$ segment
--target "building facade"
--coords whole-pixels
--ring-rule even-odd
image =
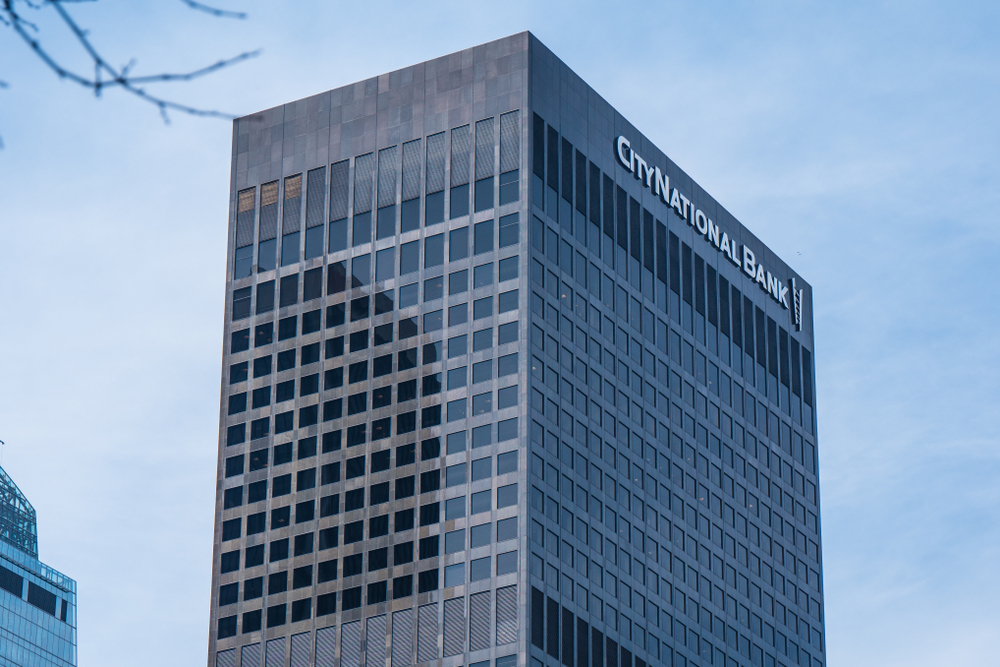
[[[238,119],[234,123],[231,202],[209,664],[219,667],[404,667],[417,664],[488,667],[627,667],[708,665],[825,666],[810,287],[532,35],[523,33]]]
[[[40,562],[38,558],[36,511],[4,470],[0,467],[0,667],[73,667],[77,666],[76,635],[76,582],[68,577]]]

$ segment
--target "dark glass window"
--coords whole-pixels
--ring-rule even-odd
[[[410,530],[414,527],[414,511],[411,507],[410,509],[402,510],[395,512],[394,519],[394,531],[398,532]]]
[[[347,556],[344,560],[344,577],[354,577],[360,574],[364,571],[364,563],[362,554],[355,554],[352,556]]]
[[[249,369],[248,362],[244,361],[230,366],[229,379],[230,385],[245,381],[248,379]]]
[[[278,339],[281,341],[293,338],[297,335],[298,320],[297,316],[291,316],[279,320],[278,329]]]
[[[250,336],[249,335],[249,329],[244,329],[232,332],[230,350],[232,354],[233,354],[245,351],[249,349]]]

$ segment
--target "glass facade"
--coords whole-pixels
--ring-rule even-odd
[[[528,33],[524,33],[240,119],[235,124],[209,665],[279,667],[443,664],[616,667],[620,664],[824,665],[810,323],[802,308],[809,288]],[[769,268],[762,284],[732,258],[737,245]]]
[[[76,644],[76,582],[39,561],[35,510],[4,470],[0,468],[0,664],[22,667],[71,667],[77,665]]]

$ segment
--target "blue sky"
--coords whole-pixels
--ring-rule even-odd
[[[174,4],[103,1],[71,8],[114,64],[137,57],[137,73],[194,68],[245,50],[264,48],[261,57],[197,82],[159,89],[179,101],[243,115],[528,28],[814,285],[828,656],[831,665],[896,667],[991,665],[1000,653],[1000,452],[998,446],[1000,315],[994,283],[1000,254],[1000,73],[1000,4],[974,1],[609,3],[605,2],[226,2],[250,15],[245,21],[215,19]],[[0,131],[7,145],[0,157],[0,429],[2,464],[38,509],[41,558],[80,581],[80,664],[109,666],[203,664],[207,645],[231,125],[175,115],[166,126],[152,107],[112,91],[100,100],[51,74],[7,29],[0,36]],[[53,52],[76,63],[81,55],[58,38]],[[39,12],[42,36],[58,34]]]

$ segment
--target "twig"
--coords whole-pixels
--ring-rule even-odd
[[[150,93],[142,86],[146,84],[192,80],[259,55],[261,50],[246,52],[193,71],[178,73],[164,73],[133,77],[130,72],[135,64],[134,58],[121,68],[111,66],[89,39],[88,32],[77,23],[63,5],[94,0],[45,0],[40,4],[27,0],[3,0],[0,4],[0,23],[13,29],[46,65],[60,78],[69,80],[93,91],[98,98],[105,88],[119,88],[157,107],[165,122],[170,123],[168,111],[175,111],[195,116],[229,118],[234,116],[220,111],[202,109],[172,101]],[[40,32],[37,26],[20,14],[16,6],[19,1],[31,9],[39,10],[47,6],[51,6],[93,62],[94,71],[93,78],[82,75],[63,65],[48,53],[36,35]],[[247,14],[218,9],[192,0],[180,0],[189,8],[223,18],[243,19]],[[0,88],[6,88],[7,84],[0,80]],[[0,150],[4,146],[0,138]]]

